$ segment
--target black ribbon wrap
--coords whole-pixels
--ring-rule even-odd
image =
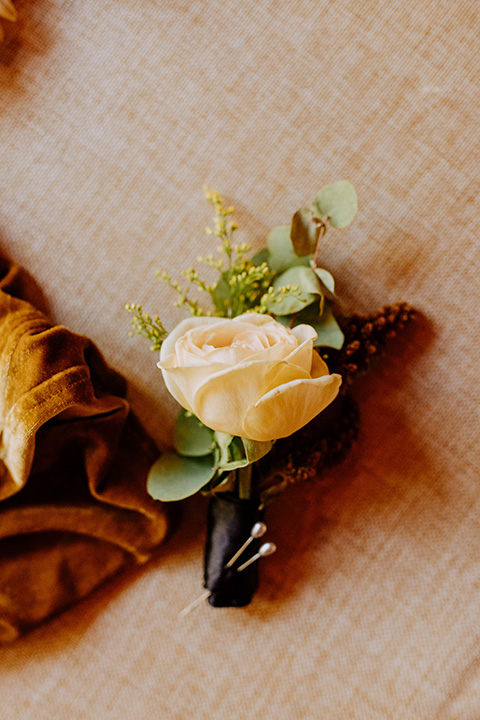
[[[208,509],[207,522],[207,538],[205,548],[204,569],[205,587],[210,590],[209,603],[215,607],[243,607],[250,603],[258,587],[258,562],[255,562],[239,573],[236,569],[258,551],[259,540],[253,540],[231,568],[226,568],[227,564],[248,538],[253,525],[263,519],[263,510],[260,510],[258,499],[241,500],[229,493],[219,493],[211,498]]]

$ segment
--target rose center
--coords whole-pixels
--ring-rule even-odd
[[[228,332],[228,331],[212,333],[208,338],[205,338],[199,349],[204,353],[208,353],[214,350],[230,348],[241,348],[255,352],[259,352],[278,344],[290,344],[295,345],[295,338],[286,334],[281,338],[277,332],[270,333],[264,329],[261,333],[254,330],[246,330],[240,333]]]

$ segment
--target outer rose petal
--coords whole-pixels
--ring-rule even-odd
[[[191,402],[193,411],[202,422],[212,429],[234,435],[244,436],[243,431],[243,420],[249,408],[273,388],[302,378],[309,379],[310,375],[301,369],[283,362],[274,362],[250,362],[235,366],[231,366],[220,372],[210,375],[198,388]]]
[[[198,388],[209,379],[209,377],[223,371],[233,369],[230,365],[218,363],[208,363],[206,362],[182,366],[177,366],[175,356],[171,355],[164,361],[156,364],[161,368],[166,387],[176,400],[187,410],[197,414],[193,408],[193,399]]]
[[[329,370],[327,365],[325,362],[315,350],[312,356],[311,374],[312,378],[318,378],[329,374]]]
[[[213,325],[222,322],[223,318],[211,317],[190,317],[180,322],[167,336],[162,345],[160,352],[160,362],[156,364],[162,371],[163,379],[168,390],[181,406],[193,413],[193,411],[187,399],[170,374],[164,369],[168,364],[168,368],[176,367],[175,346],[176,341],[191,329],[201,325]]]
[[[311,420],[333,401],[337,394],[342,381],[341,375],[333,374],[313,379],[300,379],[275,388],[261,399],[247,411],[243,424],[242,436],[257,441],[267,441],[289,436]]]
[[[165,385],[167,389],[177,402],[189,412],[193,412],[192,408],[182,392],[173,379],[171,379],[169,370],[164,370],[162,366],[163,363],[158,362],[157,365],[162,371],[163,378]],[[174,357],[170,356],[172,358]]]
[[[290,354],[285,357],[285,361],[291,364],[301,367],[310,373],[312,364],[312,358],[313,354],[317,355],[317,353],[313,351],[313,339],[317,337],[317,333],[311,326],[303,324],[298,326],[291,331],[295,336],[299,342],[299,345],[290,352]],[[328,368],[326,372],[328,373]]]
[[[317,333],[313,327],[307,324],[300,324],[290,329],[290,331],[302,344],[305,340],[312,339],[312,340],[317,337]]]

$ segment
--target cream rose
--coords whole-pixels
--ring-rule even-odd
[[[211,317],[192,317],[181,322],[168,336],[162,345],[159,364],[168,390],[185,409],[192,412],[211,429],[257,441],[267,441],[289,436],[307,423],[334,400],[341,384],[341,375],[329,373],[327,366],[313,349],[313,340],[317,334],[310,325],[300,325],[292,329],[288,329],[267,315],[249,313],[230,319]]]

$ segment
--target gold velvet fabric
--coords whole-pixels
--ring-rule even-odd
[[[123,377],[109,368],[100,352],[90,340],[53,323],[25,298],[38,294],[32,280],[13,262],[0,257],[0,641],[9,640],[82,598],[103,581],[133,561],[145,562],[165,535],[166,521],[160,505],[149,498],[145,490],[146,473],[156,454],[155,446],[133,415],[125,398],[126,383]]]

